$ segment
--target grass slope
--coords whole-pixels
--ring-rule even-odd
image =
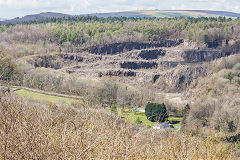
[[[129,123],[135,124],[139,124],[139,122],[141,122],[140,124],[147,125],[145,126],[152,127],[155,123],[156,122],[152,122],[148,120],[144,112],[137,112],[135,113],[133,112],[129,109],[124,112],[121,111],[121,109],[118,109],[117,111],[120,116],[126,118]],[[182,118],[173,117],[169,117],[168,120],[169,121],[171,122],[176,121],[174,122],[178,121],[178,123],[174,124],[173,123],[174,128],[179,128],[181,126],[180,123],[182,119]]]
[[[47,95],[39,93],[37,93],[23,89],[22,89],[15,91],[17,94],[23,97],[25,97],[33,99],[33,100],[46,101],[54,103],[62,103],[73,104],[71,103],[78,101],[75,99],[62,97],[56,96]]]
[[[137,113],[130,112],[127,112],[119,114],[123,117],[127,118],[127,120],[131,123],[135,124],[137,123],[137,119],[143,123],[141,124],[145,124],[144,125],[152,127],[155,123],[148,120],[147,117],[146,117],[144,112],[135,112]]]

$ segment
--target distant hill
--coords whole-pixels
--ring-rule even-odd
[[[227,17],[240,18],[240,14],[238,13],[223,11],[218,11],[204,10],[197,10],[193,11],[189,10],[185,10],[191,12],[196,12],[204,14],[205,13],[210,15],[223,16]]]
[[[29,15],[25,16],[21,18],[17,17],[13,19],[2,21],[0,19],[0,24],[14,24],[18,23],[23,22],[35,21],[44,20],[48,18],[57,18],[72,17],[72,15],[62,14],[63,13],[47,12],[42,12],[44,13]]]
[[[128,17],[140,17],[138,18],[147,17],[156,17],[161,18],[166,17],[170,18],[177,17],[216,17],[223,16],[231,18],[240,18],[240,14],[238,13],[223,11],[200,10],[199,10],[144,10],[140,11],[134,11],[118,12],[100,13],[88,14],[86,15],[101,17],[107,18],[108,17],[121,17],[119,16]],[[43,12],[43,13],[31,15],[28,15],[21,18],[18,17],[10,20],[5,20],[0,18],[0,24],[14,24],[22,22],[36,21],[40,20],[44,20],[48,18],[56,18],[73,17],[73,15],[64,14],[60,13],[48,12]]]
[[[111,17],[122,17],[120,16],[125,17],[137,17],[141,18],[146,17],[153,17],[155,16],[144,14],[140,13],[142,12],[134,11],[127,11],[125,12],[115,12],[103,13],[99,13],[89,14],[90,16],[94,16],[106,18]]]
[[[0,21],[4,21],[8,19],[5,18],[1,18],[0,16]]]
[[[240,14],[231,12],[223,11],[219,11],[201,10],[144,10],[140,11],[118,12],[103,13],[89,14],[91,15],[101,17],[118,17],[122,16],[129,17],[170,17],[168,18],[177,17],[217,17],[222,16],[234,18],[240,18]]]

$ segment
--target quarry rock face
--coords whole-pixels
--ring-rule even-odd
[[[122,70],[116,70],[118,71],[110,70],[112,71],[108,71],[104,73],[103,72],[99,72],[98,75],[99,77],[108,76],[112,77],[113,76],[128,77],[135,77],[136,76],[136,72],[134,72],[130,70],[126,71]]]
[[[232,42],[231,40],[230,43],[227,39],[226,41],[222,42],[223,43],[221,49],[207,49],[185,50],[182,54],[182,58],[183,58],[185,62],[190,62],[188,63],[195,62],[207,62],[220,58],[225,57],[230,55],[239,53],[240,51],[240,40]],[[210,46],[209,48],[211,48]],[[213,46],[212,48],[214,48]]]
[[[182,67],[171,71],[161,75],[156,75],[154,76],[154,80],[156,84],[162,85],[162,82],[164,82],[164,84],[169,85],[167,86],[178,91],[181,91],[187,88],[192,82],[200,77],[203,77],[207,75],[207,68],[202,66],[195,66],[191,67],[187,66],[182,66]]]
[[[138,53],[138,57],[139,57],[146,60],[158,59],[159,56],[165,56],[166,52],[164,50],[160,49],[153,49],[149,50],[143,50]]]
[[[158,42],[130,42],[116,43],[104,45],[94,46],[86,49],[84,50],[94,54],[101,54],[105,55],[110,54],[116,54],[121,53],[127,51],[135,50],[139,50],[148,48],[167,47],[171,47],[179,45],[184,42],[182,41],[184,40],[176,40],[178,41],[170,40],[164,40],[166,41]]]
[[[135,62],[126,62],[120,63],[120,67],[126,69],[135,69],[133,70],[140,69],[148,69],[157,68],[158,66],[159,65],[155,62],[138,61],[137,61]]]
[[[176,62],[166,61],[162,61],[164,62],[159,62],[158,64],[159,68],[160,66],[164,68],[165,69],[169,69],[177,67],[177,66],[183,64],[180,62]]]
[[[223,57],[229,56],[232,53],[227,52],[223,52],[220,50],[190,50],[188,51],[184,51],[182,56],[185,62],[199,62],[210,61]]]
[[[43,67],[47,68],[60,69],[64,66],[69,65],[73,63],[83,62],[83,58],[81,56],[68,54],[56,54],[58,55],[53,55],[37,56],[33,58],[28,60],[29,64],[30,63],[36,67]]]
[[[168,91],[175,91],[180,92],[185,90],[199,78],[208,75],[207,67],[204,62],[208,62],[213,60],[233,54],[239,53],[240,47],[240,43],[235,43],[220,49],[210,49],[204,44],[200,45],[187,41],[177,40],[167,40],[160,43],[141,42],[129,42],[117,43],[87,48],[85,52],[71,53],[36,56],[29,58],[27,61],[35,67],[41,67],[57,69],[69,74],[74,74],[82,78],[104,79],[104,77],[111,77],[125,83],[136,86],[141,85],[153,85],[158,89]],[[235,52],[231,52],[233,47]]]

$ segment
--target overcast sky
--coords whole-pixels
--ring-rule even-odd
[[[21,17],[25,15],[32,14],[49,11],[52,12],[57,12],[71,14],[75,15],[93,13],[97,13],[117,11],[143,10],[160,9],[158,10],[190,9],[194,10],[195,9],[211,10],[230,11],[240,13],[240,0],[0,0],[0,18],[8,18]]]

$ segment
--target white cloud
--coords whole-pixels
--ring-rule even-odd
[[[182,4],[179,9],[183,10],[187,8],[186,7],[184,4]]]
[[[156,9],[164,10],[175,9],[203,9],[210,10],[208,9],[221,10],[226,10],[230,11],[239,12],[240,4],[240,0],[166,0],[108,0],[0,0],[0,17],[12,18],[18,16],[23,16],[27,14],[39,13],[45,11],[52,11],[61,12],[69,14],[81,14],[88,13],[105,12],[120,11]]]
[[[41,6],[45,6],[51,4],[48,1],[44,2],[38,1],[40,0],[24,0],[18,1],[20,0],[0,0],[0,4],[7,7],[12,8],[31,8],[29,7],[35,8]]]

